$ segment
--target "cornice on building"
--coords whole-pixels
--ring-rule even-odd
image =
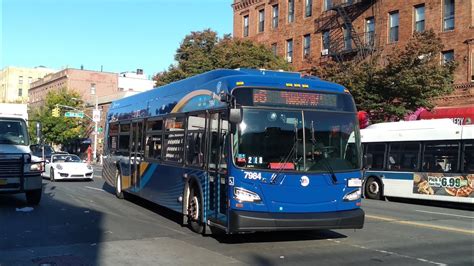
[[[235,0],[233,5],[232,6],[234,9],[234,11],[238,11],[246,8],[258,3],[262,3],[265,1],[263,0]],[[273,1],[269,0],[271,1],[269,2],[275,2]]]

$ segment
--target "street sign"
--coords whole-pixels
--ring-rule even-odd
[[[70,117],[75,118],[82,118],[84,117],[84,113],[82,112],[66,112],[65,115],[65,117],[72,118]]]
[[[96,109],[94,110],[93,111],[93,116],[92,118],[93,122],[100,122],[100,110]]]

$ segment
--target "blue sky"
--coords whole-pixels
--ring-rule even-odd
[[[64,67],[79,68],[83,65],[85,69],[100,70],[102,64],[104,71],[115,72],[130,71],[141,67],[148,76],[163,70],[174,62],[174,53],[185,36],[192,31],[200,31],[206,28],[210,28],[218,32],[220,36],[226,33],[232,33],[233,15],[231,5],[233,0],[0,0],[1,31],[0,54],[1,69],[7,66],[33,67],[42,65],[59,70]]]

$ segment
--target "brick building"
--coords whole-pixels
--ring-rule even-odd
[[[32,83],[29,92],[29,105],[30,111],[45,105],[46,96],[49,91],[59,90],[63,88],[75,91],[79,93],[84,104],[86,114],[91,118],[96,99],[100,110],[102,110],[99,125],[100,128],[105,128],[105,123],[106,113],[111,102],[118,99],[132,95],[136,93],[152,89],[154,86],[154,81],[148,79],[140,68],[135,72],[124,72],[120,73],[104,72],[67,68],[55,73],[50,74]],[[98,135],[98,154],[102,153],[102,147],[103,132]],[[93,123],[91,122],[86,136],[92,138],[93,134]],[[91,90],[92,84],[94,84],[96,95],[91,95]],[[62,110],[63,113],[69,110]]]
[[[234,37],[247,38],[267,45],[277,54],[284,57],[291,62],[296,70],[304,72],[315,66],[321,66],[329,60],[359,60],[378,52],[383,58],[395,48],[405,45],[415,31],[433,29],[440,37],[444,45],[444,51],[439,55],[440,61],[456,60],[459,65],[455,73],[455,92],[449,96],[437,99],[437,104],[441,106],[464,106],[474,104],[474,4],[472,0],[413,0],[401,1],[379,0],[234,0],[233,6],[234,14]]]

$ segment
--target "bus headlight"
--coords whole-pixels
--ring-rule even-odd
[[[356,190],[346,194],[343,198],[344,201],[353,201],[357,200],[361,198],[361,189],[358,189]]]
[[[243,188],[238,187],[234,187],[234,198],[240,202],[260,202],[261,200],[260,196],[256,193]]]

